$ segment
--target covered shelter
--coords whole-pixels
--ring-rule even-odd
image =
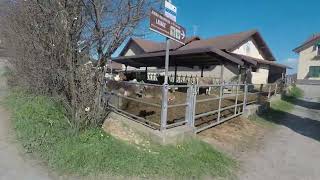
[[[269,48],[258,31],[253,30],[249,31],[206,39],[202,39],[199,37],[192,37],[188,38],[185,45],[182,45],[172,41],[170,49],[170,58],[169,71],[174,75],[176,80],[177,71],[194,76],[202,77],[205,76],[219,76],[221,81],[225,80],[230,81],[244,72],[248,73],[252,73],[252,77],[253,83],[258,83],[265,84],[269,82],[273,82],[283,77],[288,67],[277,63]],[[165,64],[165,44],[136,38],[132,38],[125,46],[118,57],[111,59],[118,63],[124,64],[126,71],[128,67],[139,70],[145,68],[146,73],[151,69],[162,69]]]
[[[204,67],[209,66],[215,66],[220,65],[221,67],[220,78],[223,82],[223,76],[224,66],[228,64],[233,66],[240,67],[244,65],[244,61],[237,57],[231,55],[225,52],[220,50],[213,47],[205,47],[203,48],[199,48],[187,50],[182,50],[170,51],[170,61],[169,66],[174,67],[175,75],[176,77],[177,73],[177,67],[187,67],[192,68],[195,66],[201,66],[201,78],[203,75]],[[146,67],[152,67],[163,68],[164,64],[165,52],[156,52],[152,53],[147,53],[138,55],[130,56],[122,56],[112,60],[125,65],[125,66],[129,66],[137,68]]]

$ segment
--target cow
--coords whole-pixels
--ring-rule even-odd
[[[161,86],[147,86],[143,87],[142,93],[142,97],[147,98],[154,98],[158,100],[162,100],[163,90]],[[168,93],[168,102],[173,102],[175,100],[175,96],[171,90],[169,90]]]
[[[212,87],[210,86],[215,84],[215,83],[213,78],[209,77],[199,77],[201,78],[197,78],[197,84],[199,87],[199,92],[197,93],[201,94],[205,93],[206,95],[210,95],[210,94]],[[205,87],[205,86],[209,86],[210,87]]]

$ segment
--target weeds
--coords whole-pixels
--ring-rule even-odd
[[[135,146],[116,139],[105,133],[99,128],[92,128],[82,131],[74,131],[68,124],[63,113],[63,107],[44,96],[35,96],[19,91],[14,91],[7,99],[6,103],[13,113],[12,117],[17,134],[18,139],[21,141],[27,152],[32,153],[39,156],[47,162],[50,167],[62,173],[68,173],[84,175],[95,174],[102,174],[138,177],[186,177],[186,178],[206,176],[229,176],[236,163],[221,152],[217,151],[207,144],[196,140],[190,140],[177,146],[167,146],[151,145],[151,151],[144,151],[139,149]]]

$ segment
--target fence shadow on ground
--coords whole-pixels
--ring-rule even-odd
[[[266,120],[279,125],[285,126],[298,133],[304,136],[311,138],[315,140],[320,141],[320,119],[316,119],[306,118],[289,113],[273,109],[272,110],[271,108],[269,112],[262,115],[260,116]],[[297,102],[295,103],[300,103],[298,102]]]
[[[304,107],[309,109],[320,110],[320,103],[316,102],[305,101],[301,99],[297,99],[293,102],[292,103],[299,106]]]

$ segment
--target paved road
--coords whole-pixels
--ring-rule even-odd
[[[47,168],[42,167],[40,163],[34,160],[26,159],[26,155],[22,154],[23,151],[15,141],[14,134],[11,129],[12,129],[9,119],[9,113],[2,107],[0,107],[0,180],[48,180],[53,178],[46,169]],[[0,77],[0,103],[6,93],[6,83],[4,78]],[[3,69],[4,65],[3,61],[0,56],[0,76]]]
[[[279,121],[280,127],[271,135],[266,137],[263,141],[263,146],[256,151],[246,154],[242,157],[244,166],[243,169],[245,171],[240,174],[239,179],[244,180],[315,180],[320,179],[320,104],[314,102],[310,102],[306,100],[299,100],[296,104],[294,110],[290,113],[287,114],[286,118]]]

